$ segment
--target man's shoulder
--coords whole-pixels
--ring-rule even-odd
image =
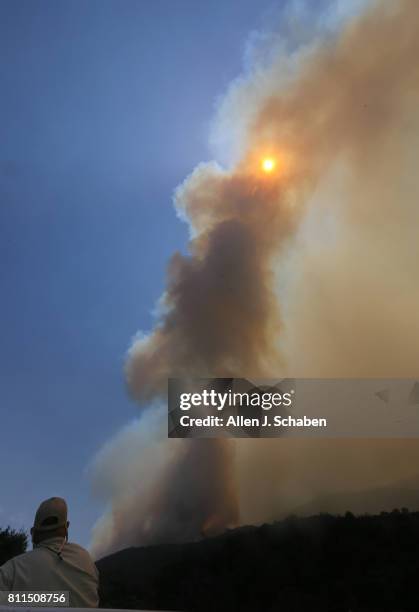
[[[34,559],[35,559],[38,554],[38,549],[33,549],[35,550],[27,551],[25,552],[15,556],[10,559],[4,563],[1,567],[11,566],[13,565],[20,564],[32,561]]]
[[[72,542],[68,542],[65,546],[63,552],[68,553],[73,556],[73,555],[77,557],[82,560],[85,564],[93,569],[96,574],[97,570],[95,563],[88,550],[84,548],[80,545]]]

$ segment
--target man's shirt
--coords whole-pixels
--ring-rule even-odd
[[[56,537],[42,541],[33,550],[13,558],[0,567],[0,590],[13,591],[21,590],[32,591],[69,591],[70,607],[98,607],[98,571],[87,550],[76,544],[70,543],[63,544],[63,537]]]

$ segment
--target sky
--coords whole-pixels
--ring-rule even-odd
[[[51,495],[63,495],[69,503],[72,539],[87,546],[92,526],[103,508],[92,496],[85,467],[110,436],[138,413],[136,406],[127,396],[123,374],[125,352],[135,331],[152,327],[154,307],[164,285],[166,264],[173,251],[186,249],[188,228],[177,219],[171,200],[174,189],[199,161],[213,158],[208,143],[210,124],[218,98],[242,69],[245,48],[251,32],[263,26],[282,3],[268,0],[230,0],[223,2],[120,0],[0,0],[0,291],[1,350],[0,355],[0,456],[3,486],[0,501],[0,527],[30,528],[38,502]]]
[[[245,69],[249,42],[281,19],[289,4],[284,0],[230,0],[209,2],[189,0],[0,0],[0,338],[0,455],[3,485],[0,498],[0,527],[29,528],[40,500],[57,494],[66,498],[70,507],[71,539],[87,546],[92,526],[103,511],[102,502],[93,497],[86,469],[98,450],[122,427],[139,413],[137,407],[127,394],[123,371],[126,352],[136,331],[153,328],[153,310],[164,287],[167,262],[175,250],[187,251],[188,227],[177,218],[172,201],[173,192],[198,163],[215,157],[208,140],[217,103],[232,81]],[[315,10],[333,5],[337,12],[362,0],[318,0]],[[313,3],[290,2],[303,13],[308,24]]]

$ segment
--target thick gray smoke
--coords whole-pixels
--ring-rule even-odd
[[[174,255],[169,265],[167,288],[162,300],[161,315],[152,333],[134,342],[127,359],[126,374],[131,393],[145,409],[137,422],[127,427],[99,453],[93,465],[93,484],[109,505],[94,531],[93,548],[97,555],[129,545],[196,538],[231,525],[267,520],[300,508],[334,509],[334,495],[341,495],[351,507],[351,492],[358,492],[356,511],[380,509],[379,503],[399,505],[404,501],[391,495],[378,496],[375,509],[367,493],[416,478],[419,444],[413,441],[310,441],[297,440],[211,441],[166,440],[165,409],[159,402],[169,376],[318,377],[415,376],[419,370],[418,204],[419,174],[416,170],[419,145],[419,4],[414,0],[375,3],[362,15],[347,21],[336,33],[287,51],[272,37],[273,52],[269,62],[258,66],[232,85],[218,113],[218,134],[228,128],[234,136],[235,159],[228,170],[213,162],[199,165],[175,192],[175,207],[191,227],[190,256]],[[271,173],[262,172],[261,160],[267,156],[277,161]]]

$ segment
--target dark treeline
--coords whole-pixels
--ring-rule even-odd
[[[7,527],[5,529],[0,528],[0,566],[13,557],[25,552],[27,547],[27,536],[24,530],[20,530],[18,531]]]
[[[100,560],[98,564],[101,575],[101,600],[104,607],[215,612],[268,612],[272,611],[289,612],[349,612],[407,612],[419,610],[419,513],[403,509],[374,516],[355,516],[350,513],[339,517],[324,514],[307,518],[291,517],[283,521],[258,527],[245,527],[232,530],[220,536],[193,543],[127,549]]]

